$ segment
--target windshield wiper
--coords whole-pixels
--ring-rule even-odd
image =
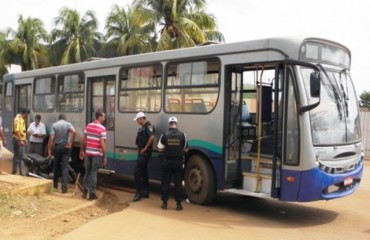
[[[343,99],[339,92],[338,86],[335,80],[335,82],[332,82],[332,80],[329,76],[326,71],[322,66],[321,64],[318,64],[319,69],[324,73],[325,77],[325,78],[322,79],[327,79],[329,83],[330,84],[323,84],[323,86],[327,88],[328,95],[330,96],[332,100],[336,105],[338,112],[340,121],[341,120],[343,120],[343,116],[342,103]]]
[[[347,91],[345,91],[345,89],[343,85],[342,80],[342,74],[344,74],[345,76],[346,86],[348,86],[347,79],[347,73],[346,75],[347,70],[348,69],[343,69],[339,75],[340,76],[339,79],[340,85],[343,93],[343,97],[345,109],[345,112],[347,119],[349,115],[348,106],[348,99],[349,101],[348,95],[348,89],[346,89]]]

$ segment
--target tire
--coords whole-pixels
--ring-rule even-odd
[[[185,177],[184,175],[186,193],[189,199],[192,203],[201,204],[203,205],[211,203],[215,199],[216,193],[216,180],[214,172],[209,163],[202,156],[198,155],[193,155],[188,159],[185,170]]]

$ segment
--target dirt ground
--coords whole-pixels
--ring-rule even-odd
[[[98,192],[99,199],[94,201],[89,201],[81,198],[81,193],[79,189],[75,195],[69,194],[63,194],[56,192],[52,192],[46,193],[36,192],[32,195],[12,194],[8,194],[22,187],[22,184],[13,184],[8,182],[0,181],[0,239],[56,239],[63,234],[67,233],[92,220],[115,212],[120,211],[127,207],[127,204],[119,201],[115,195],[108,192]],[[9,174],[12,154],[5,150],[1,160],[1,169]],[[67,193],[73,192],[75,185],[70,185]]]

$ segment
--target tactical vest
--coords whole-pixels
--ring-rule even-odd
[[[165,135],[166,137],[166,144],[164,152],[165,156],[169,158],[178,158],[182,157],[183,153],[184,143],[184,135],[182,132],[178,131],[175,132],[167,131]]]

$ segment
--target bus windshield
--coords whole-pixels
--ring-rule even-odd
[[[313,142],[314,145],[336,145],[356,142],[360,140],[361,136],[359,124],[359,114],[354,87],[348,71],[343,71],[325,70],[322,67],[323,73],[321,76],[321,91],[320,96],[321,100],[319,106],[310,111],[310,119],[312,132]],[[308,87],[310,70],[306,68],[302,68],[301,71],[306,88],[306,96],[309,96],[309,91]]]

